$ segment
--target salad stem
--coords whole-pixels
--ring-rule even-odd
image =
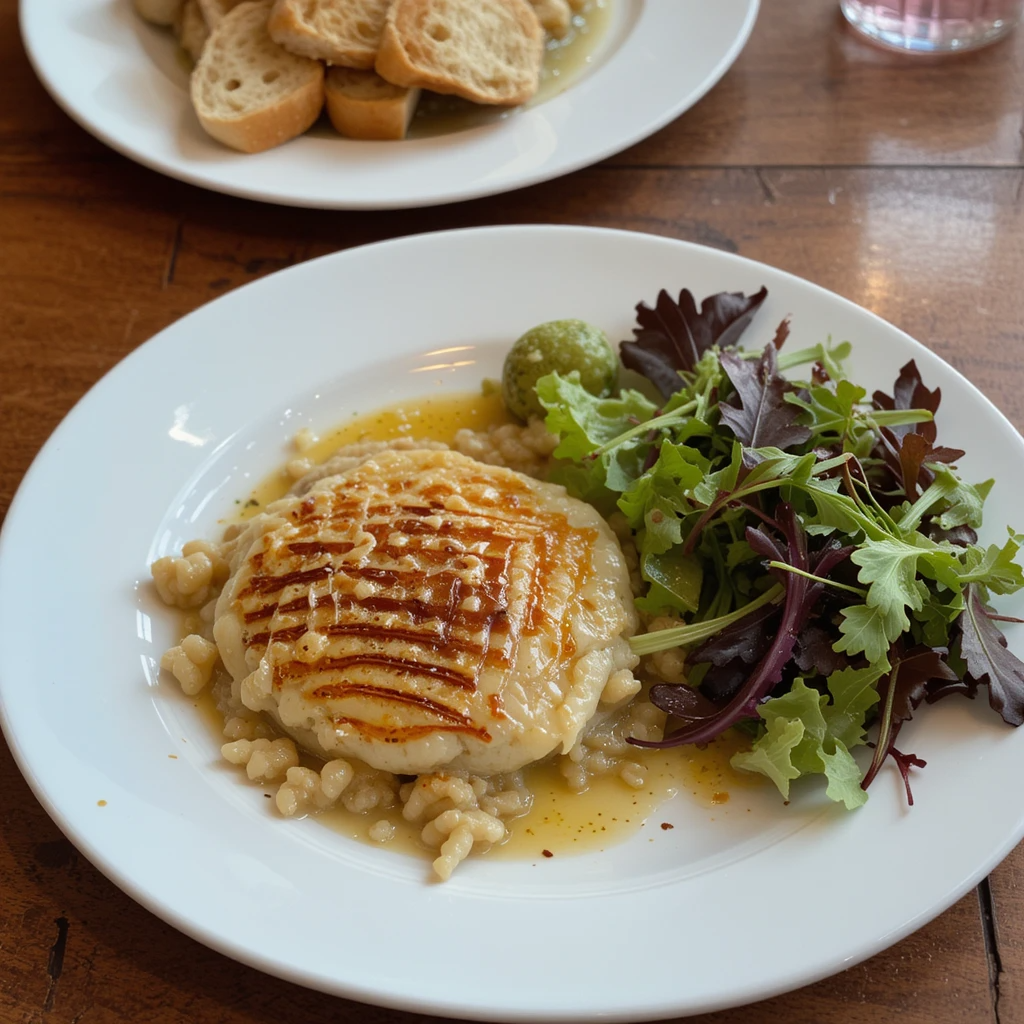
[[[797,568],[787,563],[778,561],[769,561],[766,567],[785,571],[800,576],[809,580],[852,593],[866,600],[868,590],[831,580]]]
[[[630,645],[633,652],[639,655],[645,655],[679,646],[690,645],[708,638],[767,604],[779,602],[785,596],[785,587],[781,584],[776,584],[766,592],[731,613],[700,622],[655,631],[630,638]]]
[[[590,454],[593,459],[608,453],[627,441],[642,435],[650,430],[656,430],[677,425],[692,414],[696,410],[698,403],[696,399],[678,408],[640,423],[609,441]]]

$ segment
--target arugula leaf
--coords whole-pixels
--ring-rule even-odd
[[[842,379],[833,383],[831,387],[825,384],[813,385],[806,390],[806,398],[796,391],[785,394],[786,401],[807,413],[806,424],[813,435],[834,434],[840,437],[854,432],[858,425],[857,406],[866,397],[866,390],[847,380]]]
[[[982,527],[983,506],[994,483],[993,478],[976,485],[967,484],[957,478],[949,470],[935,469],[937,480],[948,476],[952,485],[946,510],[939,516],[937,522],[942,530],[950,530],[959,526],[969,526],[975,529]]]
[[[769,344],[756,365],[731,352],[722,352],[720,361],[735,389],[740,403],[739,407],[720,405],[721,419],[747,447],[754,448],[769,446],[784,449],[804,443],[811,437],[811,430],[797,423],[800,416],[799,409],[786,401],[786,394],[793,389],[777,372],[776,349]]]
[[[834,649],[850,656],[861,654],[872,664],[882,660],[891,643],[901,635],[905,617],[901,611],[888,616],[879,608],[861,604],[850,606],[842,610],[842,620],[838,627],[842,637],[834,643]]]
[[[1013,535],[1002,547],[991,545],[985,550],[975,546],[967,549],[963,557],[966,571],[961,574],[960,582],[964,584],[969,583],[981,584],[991,591],[1002,594],[1013,593],[1024,587],[1024,572],[1015,559],[1021,546]]]
[[[896,637],[891,634],[898,624],[897,636],[910,629],[910,623],[904,609],[908,607],[916,611],[923,607],[923,597],[917,583],[917,565],[921,553],[918,548],[893,539],[878,541],[867,539],[849,556],[852,562],[861,567],[858,578],[861,583],[870,584],[866,600],[866,606],[880,611],[889,643]]]
[[[693,372],[704,353],[716,344],[723,349],[735,345],[766,298],[768,289],[764,288],[750,298],[742,293],[719,293],[704,299],[699,313],[691,291],[683,289],[675,302],[666,290],[660,291],[654,309],[641,302],[636,308],[638,327],[633,330],[634,340],[620,343],[620,352],[623,365],[647,377],[666,399],[684,385],[679,371]]]
[[[819,343],[808,348],[789,352],[779,356],[779,369],[783,371],[802,364],[812,363],[817,370],[817,383],[823,383],[830,379],[840,379],[846,376],[842,362],[848,358],[852,350],[852,343],[845,341],[833,346],[830,335],[826,343]]]

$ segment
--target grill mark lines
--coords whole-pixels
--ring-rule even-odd
[[[256,594],[269,594],[277,592],[293,585],[306,585],[325,579],[334,574],[334,568],[329,564],[314,568],[288,573],[279,576],[256,574],[250,577],[249,583],[239,596],[244,597]]]
[[[316,601],[331,601],[338,611],[359,607],[376,614],[396,613],[406,615],[414,624],[440,619],[448,605],[436,605],[415,599],[407,600],[375,596],[361,600],[335,593],[317,596]],[[276,613],[287,614],[306,612],[315,607],[310,601],[310,594],[281,605],[275,602],[262,606],[244,614],[243,619],[247,625],[265,620]],[[458,611],[457,625],[467,627],[485,627],[497,618],[508,614],[500,602],[503,595],[499,595],[494,607],[482,609],[478,612]]]
[[[363,653],[333,658],[326,658],[312,664],[293,661],[277,667],[275,676],[293,679],[324,671],[343,671],[354,667],[373,666],[384,668],[399,674],[427,677],[457,688],[473,692],[476,688],[476,679],[452,668],[383,654]]]
[[[343,699],[347,697],[356,697],[417,707],[445,721],[468,726],[473,726],[471,717],[449,706],[419,694],[368,684],[343,683],[339,684],[326,684],[315,689],[312,696],[318,699]]]
[[[298,541],[287,544],[287,550],[293,554],[306,557],[325,554],[346,554],[351,552],[355,547],[354,543],[348,541],[336,542],[317,541]]]
[[[445,637],[436,633],[426,633],[408,629],[385,627],[370,622],[360,623],[337,623],[317,628],[302,624],[271,631],[266,631],[250,636],[246,642],[251,646],[266,646],[272,641],[293,642],[301,638],[307,631],[329,636],[364,636],[379,640],[383,643],[394,641],[400,641],[428,648],[435,652],[454,650],[479,656],[485,653],[484,645],[456,637]]]

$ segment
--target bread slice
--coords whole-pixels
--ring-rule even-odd
[[[199,60],[206,41],[210,33],[205,20],[199,6],[198,0],[186,0],[178,17],[175,22],[175,31],[179,44],[191,58],[195,62]]]
[[[529,0],[542,26],[546,32],[555,38],[560,39],[566,35],[570,27],[573,12],[566,0]]]
[[[240,0],[196,0],[206,24],[211,32],[227,14],[237,6]]]
[[[328,69],[325,82],[326,105],[329,118],[339,134],[356,139],[399,140],[405,137],[420,94],[419,88],[407,89],[387,82],[373,71],[334,67]]]
[[[242,3],[224,17],[207,41],[191,78],[191,99],[201,125],[212,136],[230,147],[248,153],[260,152],[281,144],[303,133],[317,120],[324,103],[324,69],[319,62],[291,54],[272,41],[265,28],[272,0]]]
[[[270,35],[274,40],[294,53],[345,67],[373,69],[390,0],[276,0],[269,22]]]
[[[544,41],[543,29],[528,0],[394,0],[386,20],[375,70],[393,84],[460,96],[480,104],[513,105],[528,101],[538,88]]]
[[[137,13],[145,20],[153,24],[164,26],[173,26],[181,11],[183,4],[183,0],[133,0],[133,5]]]

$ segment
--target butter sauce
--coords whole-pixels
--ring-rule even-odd
[[[324,462],[341,446],[368,441],[388,441],[404,438],[429,439],[451,445],[460,429],[482,430],[511,421],[498,392],[484,393],[476,391],[437,395],[396,403],[368,414],[356,414],[318,438],[301,455],[315,465]],[[285,495],[295,481],[282,466],[259,482],[245,499],[238,499],[239,512],[230,521],[244,521],[259,513],[269,504]]]
[[[686,747],[661,751],[637,748],[629,758],[645,767],[645,786],[634,790],[616,775],[594,778],[585,793],[572,793],[554,762],[528,767],[524,772],[527,788],[534,794],[531,812],[507,823],[509,834],[505,841],[483,855],[498,859],[526,859],[554,857],[601,850],[645,829],[651,839],[673,828],[667,821],[660,826],[654,812],[666,801],[679,792],[710,812],[764,782],[760,777],[738,772],[728,764],[732,754],[747,747],[743,736],[726,734],[704,748]],[[326,461],[341,445],[367,441],[385,441],[403,437],[431,439],[451,444],[460,429],[484,430],[510,421],[499,394],[475,392],[437,395],[397,403],[365,415],[356,415],[322,436],[302,453],[312,464]],[[320,823],[349,838],[422,857],[435,855],[419,838],[420,827],[403,820],[400,806],[367,814],[351,813],[339,805],[315,816]],[[242,506],[236,519],[245,520],[285,494],[295,481],[281,469],[258,483]],[[208,691],[193,702],[204,719],[220,734],[223,722]],[[371,826],[384,819],[394,827],[393,838],[381,845],[367,836]],[[318,764],[303,755],[303,763],[316,768]]]

